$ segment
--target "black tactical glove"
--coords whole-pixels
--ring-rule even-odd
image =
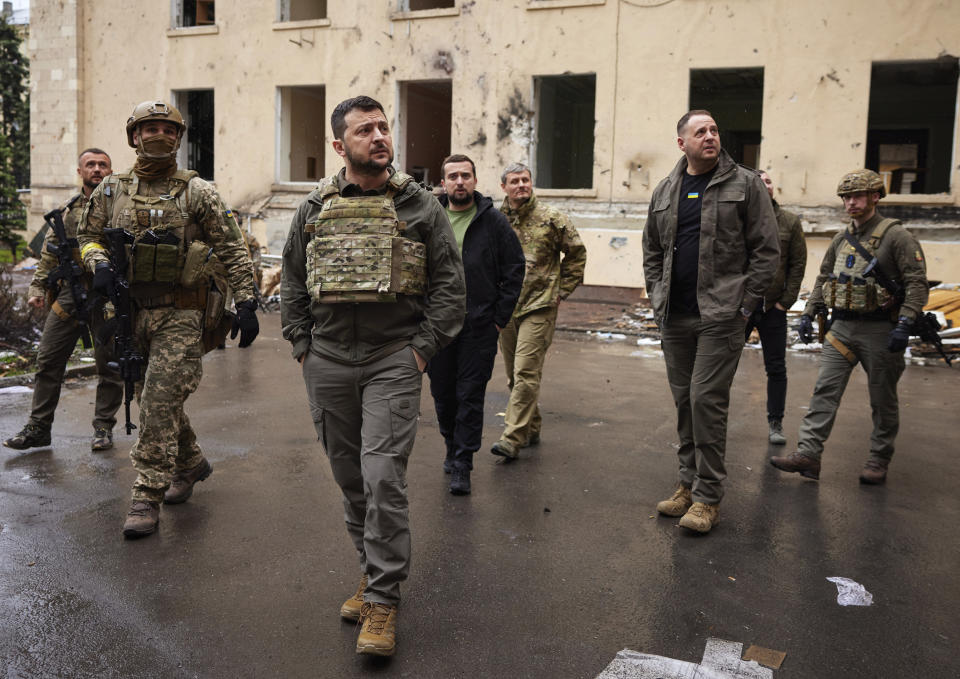
[[[808,344],[813,342],[813,321],[812,317],[804,313],[800,318],[798,332],[801,342]]]
[[[897,325],[889,332],[887,348],[892,353],[900,352],[905,350],[908,344],[913,323],[906,316],[900,316]]]
[[[115,286],[115,273],[112,265],[109,262],[101,261],[96,264],[93,281],[93,289],[98,292],[108,297],[113,293]]]
[[[237,314],[234,319],[230,336],[230,339],[235,339],[239,332],[240,338],[239,347],[244,348],[250,345],[258,335],[259,331],[259,324],[255,312],[257,305],[255,300],[248,300],[236,303]]]

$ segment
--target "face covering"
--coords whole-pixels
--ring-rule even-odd
[[[176,150],[178,146],[178,140],[171,139],[163,135],[157,135],[149,138],[140,140],[137,149],[137,159],[133,169],[135,174],[143,180],[152,180],[170,176],[176,169]]]

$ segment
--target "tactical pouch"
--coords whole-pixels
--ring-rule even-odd
[[[181,286],[190,289],[199,287],[207,281],[206,266],[212,250],[203,241],[192,241],[187,249],[184,264],[180,278],[180,282]]]
[[[165,283],[173,283],[177,281],[179,253],[179,249],[178,245],[166,244],[159,244],[155,246],[156,248],[156,254],[154,274],[156,282]]]
[[[179,246],[171,244],[148,244],[140,241],[134,249],[132,283],[173,283],[177,280],[179,253]]]
[[[204,311],[202,339],[204,354],[223,344],[232,326],[233,320],[233,315],[225,311],[226,296],[211,278],[207,296],[206,307]]]

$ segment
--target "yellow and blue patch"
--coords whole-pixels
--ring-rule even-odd
[[[699,192],[689,192],[687,195],[687,199],[698,199],[700,196]]]

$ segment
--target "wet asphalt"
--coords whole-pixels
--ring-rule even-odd
[[[63,392],[51,447],[19,453],[0,447],[0,678],[152,677],[594,677],[624,648],[698,663],[708,636],[785,651],[786,659],[774,677],[955,677],[959,675],[960,503],[950,484],[960,477],[957,427],[958,369],[909,366],[900,384],[901,412],[899,447],[886,487],[863,487],[858,482],[871,428],[865,376],[856,371],[828,446],[819,483],[776,471],[765,460],[777,450],[766,443],[765,382],[760,351],[745,351],[733,389],[727,451],[728,477],[719,526],[707,537],[692,536],[655,513],[654,504],[672,492],[676,474],[674,412],[658,348],[559,333],[548,356],[541,399],[544,441],[507,466],[486,451],[498,435],[507,396],[499,359],[488,392],[483,449],[476,455],[472,496],[452,497],[441,469],[443,450],[425,377],[420,428],[408,473],[414,556],[400,611],[398,653],[390,660],[355,655],[355,625],[338,619],[339,604],[356,589],[359,567],[342,523],[341,500],[309,418],[302,378],[280,334],[278,314],[262,316],[262,333],[251,349],[210,353],[204,360],[204,380],[186,408],[215,471],[185,504],[162,508],[159,533],[146,539],[125,541],[120,532],[134,475],[127,454],[132,440],[118,428],[117,448],[100,454],[89,451],[94,381],[73,381]],[[816,356],[790,354],[786,430],[791,448],[816,375]],[[19,429],[29,412],[30,394],[0,394],[0,433],[5,438]],[[875,599],[870,607],[841,607],[831,576],[849,577],[865,586]]]

